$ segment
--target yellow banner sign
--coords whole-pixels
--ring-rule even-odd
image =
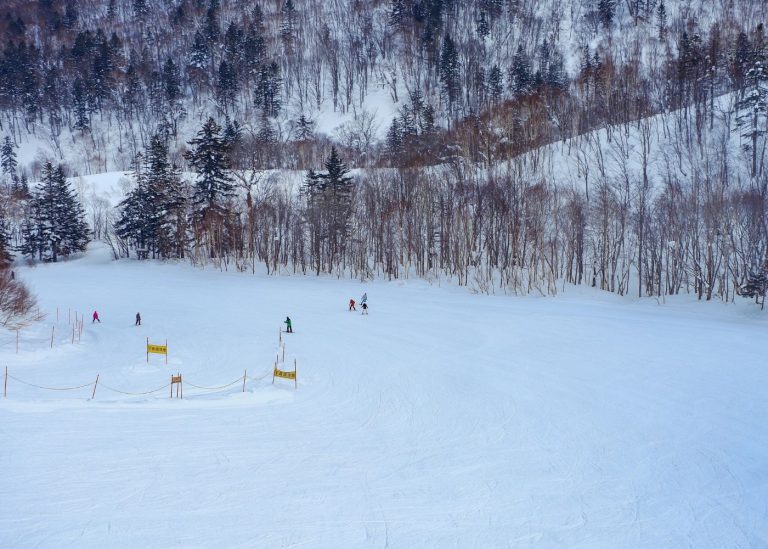
[[[167,346],[165,345],[161,345],[147,344],[147,352],[150,353],[159,354],[163,354],[167,355]]]
[[[274,369],[274,376],[276,377],[288,379],[296,379],[296,372],[294,371],[282,371],[278,369]]]

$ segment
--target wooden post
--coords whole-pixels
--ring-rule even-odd
[[[55,330],[55,326],[56,325],[52,326],[52,331],[50,347],[52,348],[53,344],[54,334]]]
[[[247,368],[244,372],[243,387],[242,393],[243,392],[245,392],[246,381],[247,373]]]
[[[97,377],[95,382],[94,385],[92,396],[92,401],[95,397],[95,394],[99,379],[99,375],[101,374],[97,374]]]
[[[170,398],[173,398],[173,390],[174,384],[173,379],[174,381],[174,377],[175,376],[171,375],[170,393]]]
[[[277,367],[277,366],[276,362],[273,368],[273,376],[272,383],[274,386],[275,375]]]
[[[8,372],[8,368],[6,365],[5,369],[4,386],[4,398],[8,397],[7,396],[7,388]]]

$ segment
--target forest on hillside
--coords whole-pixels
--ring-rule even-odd
[[[0,131],[2,135],[3,215],[0,243],[4,254],[50,261],[82,250],[90,237],[108,241],[117,257],[181,258],[254,272],[258,263],[271,272],[332,273],[339,276],[448,277],[479,291],[556,293],[562,283],[589,284],[615,293],[660,296],[690,291],[705,299],[764,295],[768,253],[766,138],[768,130],[768,53],[760,1],[701,2],[669,0],[335,0],[331,2],[202,0],[11,0],[0,7]],[[64,177],[114,170],[130,170],[132,187],[117,209],[95,200],[53,211],[54,196],[71,197]],[[579,160],[577,171],[555,180],[556,144]],[[21,164],[16,156],[29,142],[44,143],[49,155]],[[330,112],[340,123],[328,131],[317,123]],[[302,175],[300,189],[288,183],[297,169]],[[394,116],[382,119],[371,98]]]

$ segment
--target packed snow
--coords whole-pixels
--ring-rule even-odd
[[[68,262],[16,268],[38,296],[44,319],[20,331],[18,355],[15,332],[0,333],[0,366],[8,368],[7,398],[0,399],[0,462],[5,473],[0,488],[0,547],[603,547],[755,547],[768,545],[768,372],[765,360],[766,314],[752,303],[701,303],[686,295],[658,303],[567,287],[557,298],[473,295],[464,288],[421,281],[365,282],[313,276],[263,276],[133,260],[112,261],[107,249],[94,245],[86,256]],[[348,311],[348,300],[367,292],[370,315]],[[284,370],[298,369],[298,381],[271,378],[275,359]],[[170,398],[170,375],[183,374],[183,399]],[[146,340],[170,347],[167,366],[162,355],[146,355]],[[293,320],[294,334],[278,333],[287,315]],[[135,312],[141,312],[142,326],[134,326]],[[72,328],[84,317],[82,334]],[[90,322],[95,309],[102,323]]]

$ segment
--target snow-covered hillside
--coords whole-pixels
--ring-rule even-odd
[[[94,247],[83,259],[16,270],[38,295],[45,320],[20,332],[20,353],[15,353],[15,333],[0,333],[0,364],[9,370],[8,396],[0,401],[0,461],[6,474],[0,486],[0,546],[7,547],[462,547],[756,547],[768,544],[768,406],[768,373],[764,367],[766,317],[750,304],[695,303],[688,297],[673,298],[663,305],[575,289],[556,299],[483,296],[420,282],[367,284],[321,277],[263,277],[196,269],[180,264],[111,260],[105,248]],[[286,369],[298,360],[298,390],[287,379],[271,383],[271,367],[279,350],[278,329],[289,314],[296,333],[286,336]],[[161,388],[179,371],[186,382],[183,400],[168,399],[167,388],[147,395],[129,395]],[[156,354],[146,364],[145,339],[170,344],[168,365]],[[68,314],[77,311],[87,316],[81,339],[73,344]],[[347,300],[369,295],[370,315],[347,311]],[[199,389],[241,380],[246,369],[248,380],[220,390]],[[100,383],[69,391],[41,390],[92,384],[98,374]],[[100,312],[102,324],[90,324],[92,310]],[[133,326],[136,311],[142,312],[142,327]]]

